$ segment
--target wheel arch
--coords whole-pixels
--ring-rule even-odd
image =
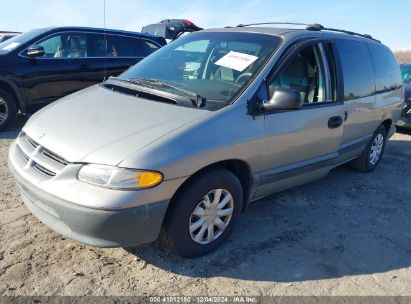
[[[385,120],[380,124],[384,126],[386,130],[386,134],[388,135],[392,126],[393,123],[392,118],[391,120],[390,118]]]
[[[14,99],[16,104],[16,108],[22,112],[26,112],[26,108],[23,97],[20,92],[17,85],[15,83],[8,79],[2,78],[0,78],[0,88],[4,90],[10,94]]]
[[[170,201],[169,210],[173,205],[173,203],[183,190],[191,184],[195,178],[212,170],[216,168],[223,168],[231,172],[236,175],[240,182],[242,186],[243,192],[243,211],[244,211],[252,195],[254,186],[254,181],[249,164],[242,160],[234,159],[230,159],[214,163],[206,166],[197,171],[186,180],[177,190],[173,196]]]

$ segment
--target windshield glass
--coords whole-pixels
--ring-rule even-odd
[[[400,65],[403,80],[407,82],[411,82],[411,65],[402,65],[401,67]]]
[[[38,29],[37,30],[33,30],[13,37],[9,39],[4,42],[0,43],[0,54],[4,54],[9,52],[15,49],[21,45],[32,39],[38,35],[44,32],[44,30]]]
[[[240,33],[201,32],[190,34],[171,43],[152,54],[118,77],[124,80],[150,80],[152,85],[157,89],[176,94],[183,94],[184,91],[196,94],[205,99],[205,103],[211,102],[228,104],[234,95],[250,82],[253,77],[270,57],[280,43],[280,37],[251,33]]]

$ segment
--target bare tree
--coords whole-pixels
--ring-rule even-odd
[[[394,51],[394,53],[397,59],[400,64],[406,63],[411,64],[411,50],[406,50],[408,51]]]

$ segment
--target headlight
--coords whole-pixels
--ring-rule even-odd
[[[163,175],[159,172],[151,171],[128,169],[109,166],[88,164],[81,167],[78,173],[78,179],[81,181],[98,186],[115,189],[126,190],[130,190],[150,188],[156,186],[161,183],[163,179]]]

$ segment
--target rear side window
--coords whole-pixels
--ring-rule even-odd
[[[375,85],[373,67],[368,47],[366,43],[356,41],[340,39],[336,41],[337,48],[340,56],[342,66],[344,83],[344,100],[350,100],[368,96],[374,94],[375,90]]]
[[[402,84],[401,73],[397,62],[391,52],[391,51],[381,45],[369,44],[370,51],[374,67],[376,88],[377,93],[379,93],[400,88]]]
[[[94,49],[93,56],[98,57],[145,57],[149,55],[159,48],[158,46],[151,41],[146,40],[132,37],[111,35],[109,34],[107,35],[94,35],[94,43],[93,41]]]

